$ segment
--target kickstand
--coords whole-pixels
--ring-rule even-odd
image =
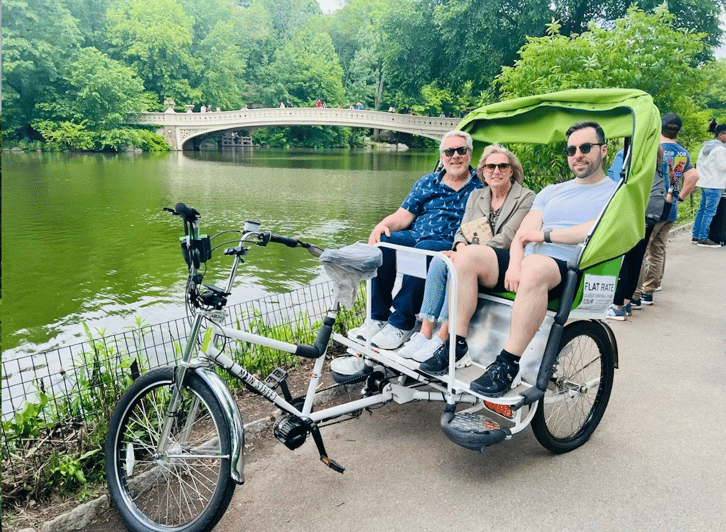
[[[342,474],[344,472],[345,468],[341,466],[327,456],[322,439],[322,438],[317,425],[311,422],[309,429],[315,443],[320,454],[320,460],[326,465],[333,470]]]

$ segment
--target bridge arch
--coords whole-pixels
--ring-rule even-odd
[[[182,150],[185,143],[197,137],[223,131],[259,127],[305,125],[323,125],[368,128],[397,131],[439,140],[446,132],[456,128],[461,119],[455,118],[432,117],[363,110],[325,108],[264,108],[233,111],[198,113],[177,113],[172,110],[162,113],[145,113],[131,117],[126,123],[131,124],[157,126],[157,132],[165,138],[172,150]]]

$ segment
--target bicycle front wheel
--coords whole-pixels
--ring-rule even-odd
[[[110,496],[121,518],[130,529],[136,532],[205,532],[211,530],[225,512],[236,485],[230,478],[231,444],[227,420],[215,396],[201,378],[193,373],[188,374],[174,418],[165,451],[159,453],[157,449],[174,386],[175,368],[158,368],[137,379],[121,399],[110,421],[105,449],[106,475]]]
[[[546,448],[555,453],[569,452],[584,444],[590,437],[601,420],[608,403],[614,378],[614,348],[607,334],[602,327],[594,323],[585,321],[577,321],[567,326],[563,332],[560,349],[545,396],[540,400],[532,424],[532,429],[538,441]]]

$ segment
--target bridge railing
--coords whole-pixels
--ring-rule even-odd
[[[321,125],[346,126],[401,131],[439,140],[444,133],[454,128],[460,122],[460,118],[433,117],[366,110],[327,108],[261,108],[214,112],[183,112],[145,113],[130,117],[127,124],[152,125],[169,128],[181,128],[188,131],[194,136],[220,130],[283,125]]]

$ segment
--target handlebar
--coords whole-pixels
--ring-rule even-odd
[[[174,209],[166,207],[162,210],[169,212],[173,214],[181,217],[184,221],[189,223],[193,223],[200,219],[201,216],[200,213],[193,208],[189,207],[183,203],[180,202],[175,205]]]
[[[182,218],[184,222],[185,237],[179,239],[183,254],[189,268],[189,281],[187,289],[188,302],[197,309],[201,303],[205,306],[221,309],[226,303],[226,297],[230,294],[238,265],[249,249],[244,246],[249,243],[255,243],[260,246],[265,246],[271,242],[281,244],[291,248],[302,247],[306,249],[315,257],[320,257],[324,250],[319,247],[296,238],[259,230],[259,224],[255,222],[246,222],[244,230],[224,231],[214,236],[200,235],[198,220],[202,217],[197,210],[182,203],[177,203],[173,209],[166,207],[162,209]],[[222,234],[232,232],[241,234],[237,246],[225,249],[223,254],[236,257],[230,273],[227,290],[217,289],[204,285],[210,291],[200,295],[198,287],[202,284],[204,273],[197,273],[200,266],[212,257],[212,250],[228,243],[220,244],[212,248],[211,241]]]
[[[300,243],[298,239],[296,238],[279,235],[270,232],[270,241],[276,243],[284,244],[285,246],[293,248],[297,247]]]

